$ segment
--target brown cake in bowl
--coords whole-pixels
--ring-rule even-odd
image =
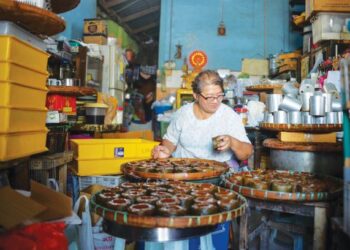
[[[134,214],[141,216],[149,216],[154,214],[155,212],[155,207],[152,205],[148,203],[137,203],[132,205],[128,208],[128,212]]]
[[[131,202],[129,199],[123,198],[119,198],[111,200],[106,203],[106,207],[107,207],[114,210],[122,211],[126,211],[128,206],[132,203]]]
[[[187,211],[187,209],[186,208],[179,205],[177,205],[171,204],[173,205],[164,206],[159,208],[159,214],[163,216],[181,216],[186,215]]]

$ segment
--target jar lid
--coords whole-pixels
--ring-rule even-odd
[[[108,106],[106,104],[102,103],[86,103],[85,106],[87,108],[108,108]]]

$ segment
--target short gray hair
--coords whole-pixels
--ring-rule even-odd
[[[201,93],[204,86],[209,85],[215,85],[219,86],[222,90],[224,93],[223,81],[222,79],[216,71],[212,70],[207,70],[203,71],[197,75],[192,83],[192,89],[194,93],[199,94]]]

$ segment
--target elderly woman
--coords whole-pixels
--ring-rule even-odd
[[[154,158],[167,158],[171,156],[179,158],[197,158],[214,160],[222,162],[227,162],[231,167],[235,162],[235,160],[246,160],[252,153],[252,146],[247,136],[242,122],[239,116],[229,107],[225,104],[221,103],[224,97],[223,88],[223,82],[217,72],[210,70],[206,70],[197,75],[192,85],[195,102],[184,106],[175,113],[161,144],[153,149],[152,154]],[[217,141],[216,150],[213,149],[213,138],[217,136]]]

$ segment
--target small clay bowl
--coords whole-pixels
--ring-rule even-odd
[[[237,197],[237,194],[230,190],[226,189],[218,188],[217,192],[214,193],[214,197],[217,199],[233,199]]]
[[[186,215],[187,211],[187,209],[179,205],[177,205],[171,204],[173,205],[164,206],[159,208],[159,214],[163,216],[181,216]]]
[[[103,204],[111,200],[118,198],[120,195],[116,193],[112,192],[101,192],[97,194],[96,195],[96,202],[99,203]]]
[[[180,201],[180,205],[186,208],[188,208],[192,205],[194,198],[193,196],[186,194],[176,194],[175,197]]]
[[[146,203],[137,203],[132,205],[128,208],[128,212],[134,214],[141,216],[149,216],[154,214],[155,212],[155,207],[153,205]]]
[[[229,199],[225,200],[219,200],[217,203],[219,207],[222,211],[228,211],[238,208],[240,204],[240,201],[236,199],[227,200]]]
[[[139,203],[148,203],[153,205],[157,204],[156,203],[159,199],[159,198],[155,196],[143,195],[144,196],[139,196],[136,198],[136,202]]]
[[[293,188],[293,185],[290,183],[282,181],[272,181],[271,184],[271,189],[272,191],[283,192],[292,192]]]
[[[156,202],[156,206],[159,207],[171,205],[179,205],[180,203],[180,202],[177,198],[167,197],[166,198],[162,198],[160,199]]]
[[[132,203],[131,202],[129,199],[123,198],[116,198],[118,199],[114,199],[107,202],[106,205],[108,208],[119,211],[126,211],[128,206]]]
[[[214,204],[210,204],[198,203],[191,206],[192,213],[195,215],[208,215],[213,214],[218,212],[218,207]]]
[[[208,204],[216,204],[217,200],[212,197],[206,198],[208,197],[198,197],[194,199],[194,203],[198,204],[197,203],[203,204],[201,203]]]

